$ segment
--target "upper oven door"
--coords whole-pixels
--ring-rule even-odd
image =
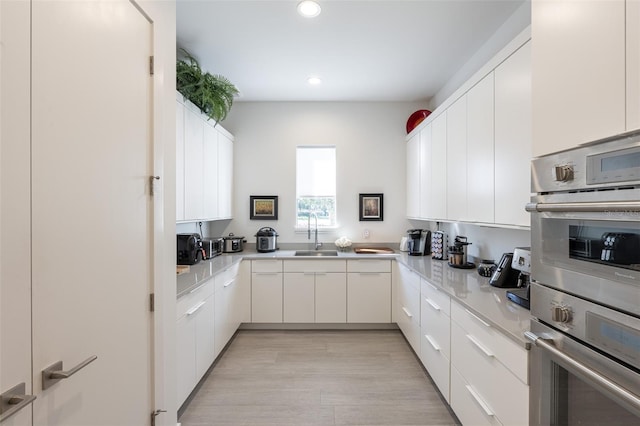
[[[535,196],[527,207],[531,214],[531,242],[532,246],[531,273],[532,280],[629,313],[640,317],[640,188],[606,191],[550,194]]]

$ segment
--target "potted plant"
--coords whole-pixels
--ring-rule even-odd
[[[226,77],[219,75],[213,75],[207,72],[203,72],[197,61],[190,53],[183,49],[181,49],[184,55],[184,59],[178,59],[176,72],[177,82],[177,89],[182,95],[193,103],[205,114],[217,123],[225,119],[233,103],[234,96],[238,95],[239,91]]]

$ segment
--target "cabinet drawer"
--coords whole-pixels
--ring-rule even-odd
[[[274,259],[267,259],[263,260],[252,260],[252,272],[257,273],[283,272],[282,260]]]
[[[480,397],[503,424],[512,425],[526,425],[528,421],[529,391],[528,386],[522,382],[514,375],[474,337],[456,323],[452,321],[451,340],[451,366],[456,368],[465,381]]]
[[[442,311],[445,315],[450,316],[450,296],[422,278],[421,283],[421,304],[426,303],[430,305],[432,309]]]
[[[450,360],[450,352],[451,348],[450,341],[450,317],[442,310],[433,309],[433,305],[426,303],[423,298],[421,306],[421,334],[423,338],[425,335],[429,336],[427,340],[441,352],[446,357]]]
[[[443,396],[446,401],[450,403],[450,360],[446,355],[441,342],[428,333],[423,330],[420,336],[420,359]],[[448,345],[448,335],[447,337],[447,347]]]
[[[492,412],[490,407],[482,400],[482,396],[469,385],[465,382],[463,378],[453,365],[451,368],[451,393],[450,404],[456,415],[463,425],[486,426],[501,426],[502,424]]]
[[[367,259],[351,259],[347,261],[347,272],[391,272],[391,260]]]
[[[284,272],[318,272],[322,273],[327,272],[346,272],[346,262],[343,260],[284,260]]]
[[[238,263],[229,267],[216,275],[215,276],[215,282],[216,292],[221,288],[225,287],[229,285],[235,281],[238,275],[240,264]]]
[[[198,304],[214,293],[214,279],[212,278],[202,283],[190,291],[190,293],[183,296],[177,300],[176,311],[176,319],[178,319],[185,315],[188,311],[194,308]]]
[[[516,376],[524,383],[528,385],[528,354],[526,349],[512,341],[498,330],[475,314],[458,304],[459,303],[451,302],[451,319],[455,322],[481,346],[484,348],[503,364]]]
[[[419,358],[421,351],[420,342],[420,327],[417,323],[417,317],[408,317],[407,312],[404,307],[401,307],[402,310],[399,314],[398,325],[407,340],[414,351]]]

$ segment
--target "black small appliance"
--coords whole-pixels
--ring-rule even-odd
[[[489,283],[491,286],[503,288],[513,288],[518,287],[518,281],[519,271],[512,268],[513,253],[504,253],[496,269],[490,279]]]
[[[431,253],[431,232],[427,230],[419,229],[411,229],[407,231],[409,238],[408,245],[409,255],[415,256],[419,256],[428,255]]]
[[[517,304],[527,309],[530,309],[530,279],[531,265],[530,258],[531,256],[530,247],[524,248],[515,248],[513,258],[511,265],[513,269],[519,271],[516,289],[508,290],[506,293],[507,298]]]
[[[200,235],[196,233],[188,233],[186,234],[177,234],[177,265],[193,265],[199,262],[200,258],[204,258]]]

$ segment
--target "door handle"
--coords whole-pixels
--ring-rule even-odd
[[[4,421],[28,405],[36,399],[35,395],[25,395],[26,386],[24,382],[22,382],[0,395],[0,423]]]
[[[95,355],[88,358],[68,371],[63,370],[63,362],[59,361],[42,370],[42,389],[45,390],[52,386],[59,381],[70,377],[98,358]]]

